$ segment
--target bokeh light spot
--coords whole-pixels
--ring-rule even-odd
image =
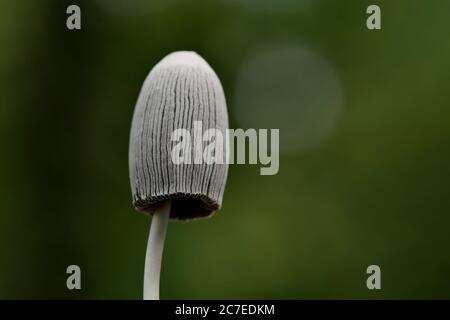
[[[280,151],[286,153],[303,151],[319,144],[330,134],[335,125],[342,103],[342,94],[340,82],[332,66],[325,59],[305,48],[297,45],[275,45],[251,54],[241,67],[237,77],[233,108],[238,124],[244,128],[280,128]]]

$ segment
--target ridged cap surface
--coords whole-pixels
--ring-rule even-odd
[[[221,207],[228,167],[227,163],[194,164],[194,151],[199,145],[194,143],[194,122],[201,120],[203,131],[212,128],[220,130],[224,139],[228,139],[225,131],[228,127],[228,117],[224,93],[218,77],[204,59],[194,52],[181,51],[170,54],[163,59],[151,70],[142,87],[136,104],[132,122],[129,153],[129,172],[134,206],[139,211],[152,214],[160,202],[166,199],[172,199],[172,204],[170,217],[182,220],[206,217]],[[174,129],[187,129],[191,135],[192,164],[175,164],[171,157],[172,149],[180,142],[172,140]],[[208,144],[207,140],[200,145],[204,148]],[[225,143],[223,143],[223,154],[225,158]]]

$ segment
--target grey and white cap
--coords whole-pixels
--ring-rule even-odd
[[[174,164],[171,156],[173,148],[179,141],[172,141],[172,133],[177,129],[185,129],[192,134],[194,130],[194,122],[201,121],[203,130],[212,128],[220,131],[227,140],[228,117],[225,98],[222,86],[216,74],[204,59],[194,52],[180,51],[167,55],[150,71],[141,89],[134,112],[131,129],[129,155],[129,170],[133,200],[133,204],[137,210],[151,215],[161,202],[168,199],[172,200],[170,218],[184,220],[210,216],[215,211],[221,207],[228,168],[226,161],[219,163],[188,163]],[[200,145],[181,140],[191,146],[192,153],[203,151],[194,149]],[[221,145],[224,156],[227,142]],[[201,148],[208,142],[202,142]]]

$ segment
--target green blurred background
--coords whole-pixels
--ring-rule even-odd
[[[144,257],[150,220],[132,209],[127,160],[130,123],[137,96],[148,71],[165,55],[176,50],[195,50],[216,70],[224,86],[230,115],[230,127],[280,128],[280,172],[274,176],[259,176],[259,165],[231,165],[222,209],[211,219],[185,223],[170,222],[162,269],[161,292],[162,299],[270,298],[283,299],[450,298],[450,108],[450,0],[342,1],[311,0],[131,1],[108,0],[64,1],[1,0],[0,13],[0,298],[32,298],[141,299]],[[72,3],[81,6],[82,30],[70,32],[66,27],[66,7]],[[66,266],[76,264],[82,268],[82,290],[66,290]],[[382,31],[369,31],[366,26],[368,4],[379,4],[382,12]],[[381,267],[382,290],[369,291],[366,287],[366,268],[373,263]]]

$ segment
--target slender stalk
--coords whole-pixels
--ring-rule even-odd
[[[144,281],[143,296],[144,300],[159,300],[160,274],[162,257],[166,232],[169,219],[171,205],[171,201],[169,200],[161,204],[161,206],[154,212],[152,220],[149,235],[146,254],[144,276]]]

